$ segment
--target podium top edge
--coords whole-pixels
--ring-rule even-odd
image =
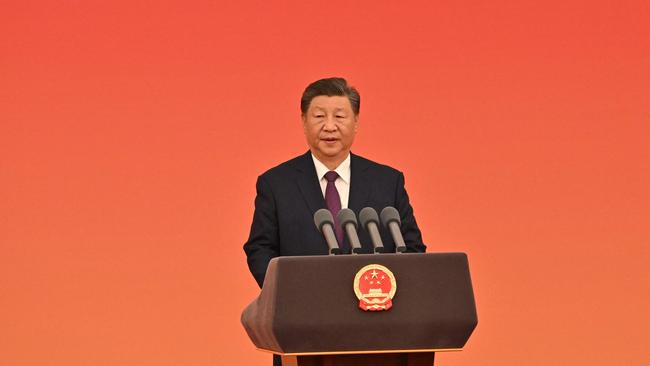
[[[403,258],[415,256],[421,257],[424,256],[445,256],[449,255],[454,256],[462,256],[467,257],[467,253],[463,252],[428,252],[426,253],[387,253],[365,254],[326,255],[316,255],[294,256],[280,256],[272,258],[271,261],[276,261],[280,260],[285,261],[308,260],[319,260],[323,258],[335,258],[339,259],[362,258],[368,259],[375,258],[379,259],[382,258]]]
[[[308,356],[331,355],[338,355],[361,354],[376,354],[399,353],[416,353],[439,352],[455,352],[462,351],[464,348],[454,348],[432,349],[406,349],[384,350],[368,350],[346,351],[322,352],[310,352],[288,353],[278,352],[261,348],[255,348],[259,351],[281,356]]]

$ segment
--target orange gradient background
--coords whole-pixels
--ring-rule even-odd
[[[439,354],[437,365],[649,365],[650,123],[650,7],[647,1],[424,1],[395,3],[386,1],[12,1],[0,2],[0,365],[270,365],[270,356],[256,351],[239,323],[240,312],[260,291],[248,271],[242,247],[252,219],[255,178],[267,169],[307,150],[297,109],[303,88],[317,78],[340,75],[349,79],[362,93],[361,122],[353,152],[401,169],[429,252],[462,251],[469,255],[480,323],[463,352]]]

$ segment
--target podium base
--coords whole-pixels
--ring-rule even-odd
[[[328,355],[290,356],[282,356],[282,366],[432,366],[434,363],[435,352],[413,352],[411,353],[392,353],[370,354],[350,354]]]

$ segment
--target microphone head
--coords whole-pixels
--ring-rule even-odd
[[[332,225],[333,228],[334,224],[334,220],[332,215],[330,211],[326,209],[320,209],[314,213],[314,222],[317,227],[321,232],[322,230],[323,225],[328,224]]]
[[[388,227],[389,222],[397,222],[398,225],[402,224],[401,223],[399,212],[393,207],[392,206],[388,206],[383,209],[382,210],[380,214],[382,224],[386,227]]]
[[[351,223],[354,225],[355,229],[358,228],[358,225],[356,216],[352,210],[347,208],[345,208],[340,210],[337,216],[337,220],[341,226],[345,227],[346,224]]]
[[[369,222],[375,222],[378,226],[379,224],[379,218],[377,212],[373,208],[369,207],[365,207],[360,211],[359,216],[359,220],[362,226],[365,228]]]

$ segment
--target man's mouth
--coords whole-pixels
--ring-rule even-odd
[[[338,140],[337,138],[333,137],[325,137],[320,139],[326,142],[334,142]]]

